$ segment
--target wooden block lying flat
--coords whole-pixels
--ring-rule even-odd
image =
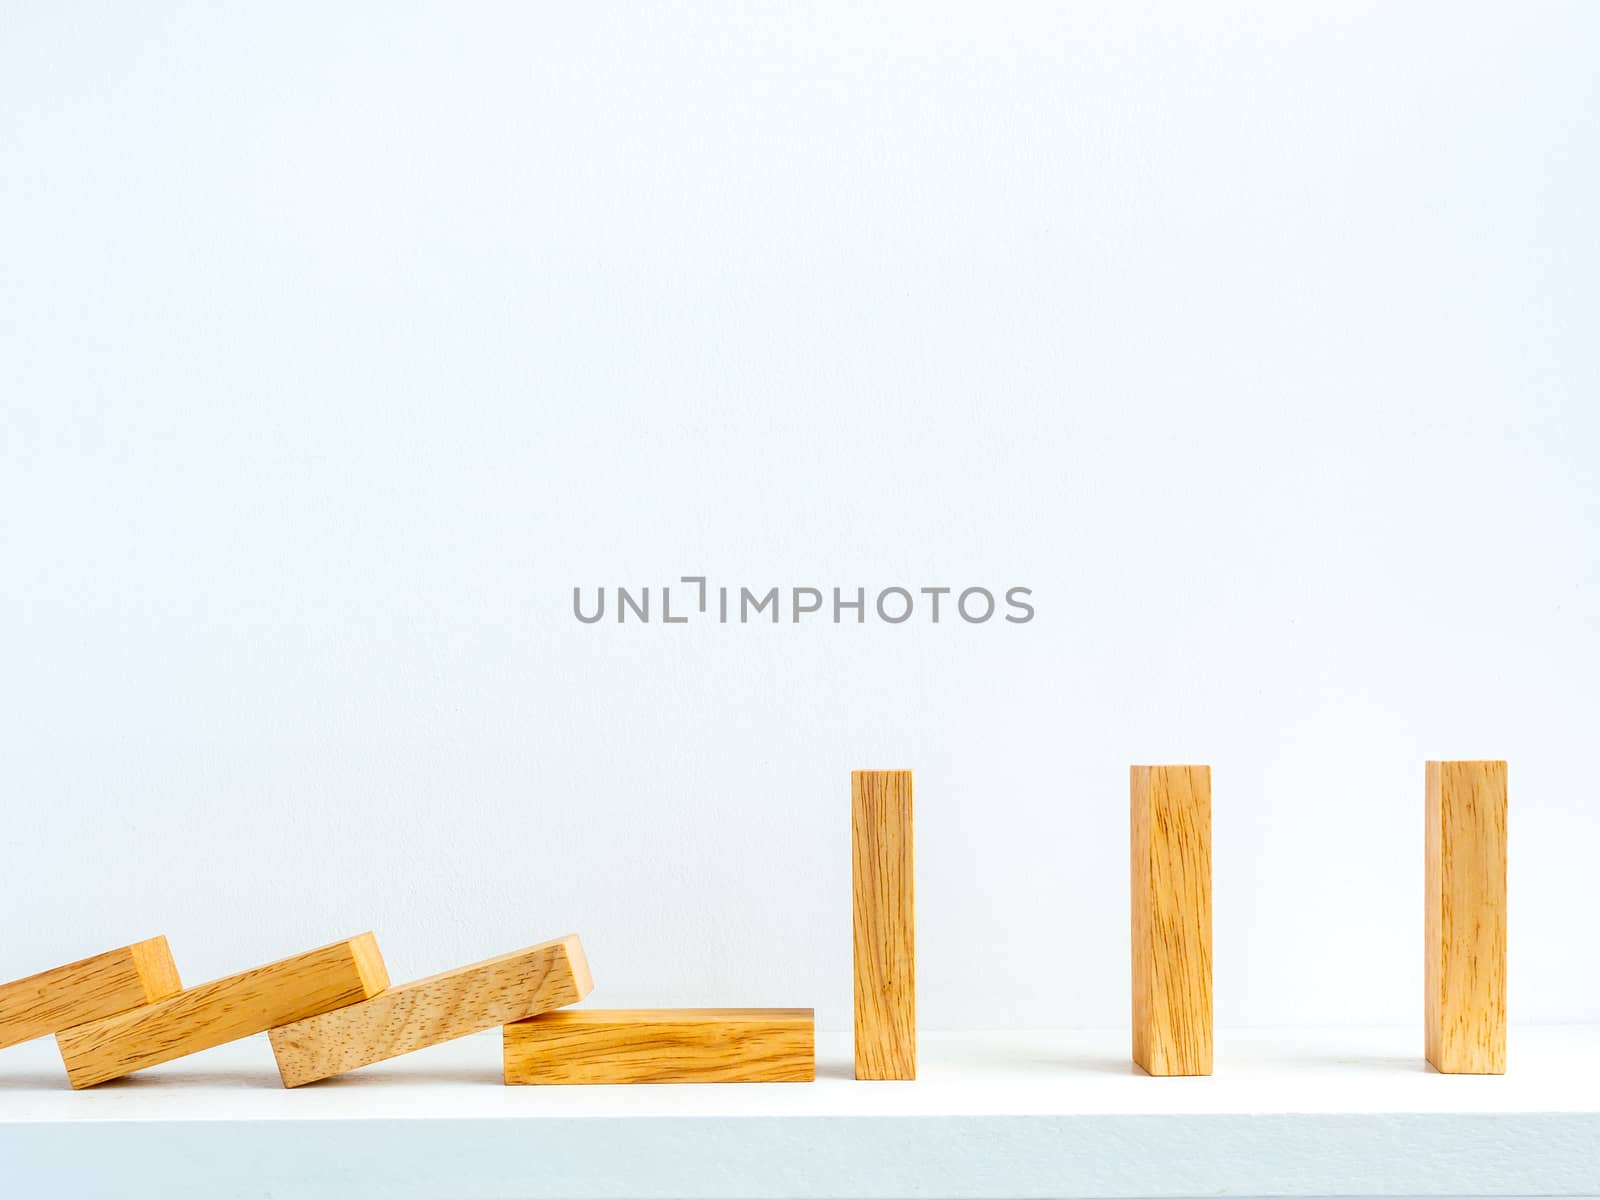
[[[0,1048],[46,1036],[76,1025],[108,1017],[173,995],[181,990],[181,983],[165,937],[156,937],[0,985]]]
[[[270,1030],[270,1039],[284,1085],[294,1087],[581,1001],[593,986],[584,951],[576,934],[395,987],[370,1000]]]
[[[179,992],[165,1000],[106,1019],[60,1031],[56,1037],[73,1088],[83,1088],[258,1033],[289,1022],[365,999],[381,992],[389,981],[373,934],[366,934]]]
[[[810,1082],[815,1077],[814,1016],[812,1009],[665,1009],[657,1010],[574,1010],[558,1012],[506,1025],[503,1035],[505,1083],[510,1084],[598,1084]]]
[[[911,1080],[916,1078],[915,959],[913,841],[913,777],[910,771],[852,771],[852,840],[855,1073],[860,1080]]]
[[[1150,1075],[1211,1075],[1213,1061],[1212,948],[1210,833],[1211,788],[1209,766],[1135,766],[1131,768],[1131,847],[1133,1060]]]
[[[1425,1047],[1427,1060],[1441,1073],[1504,1074],[1506,1067],[1506,1024],[1507,764],[1503,761],[1431,761],[1426,764]]]

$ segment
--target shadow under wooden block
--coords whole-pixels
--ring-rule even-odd
[[[1428,1062],[1441,1073],[1504,1074],[1506,1067],[1506,893],[1507,763],[1496,761],[1431,761],[1426,764],[1425,903],[1425,1051]]]
[[[103,1020],[59,1031],[56,1038],[73,1088],[83,1088],[271,1029],[275,1026],[366,999],[382,991],[389,982],[374,935],[368,933],[179,992],[167,999]]]
[[[1130,775],[1131,831],[1132,1054],[1135,1062],[1151,1076],[1210,1075],[1213,1062],[1210,768],[1202,765],[1132,766]]]
[[[815,1076],[814,1014],[812,1009],[655,1009],[647,1010],[567,1010],[507,1025],[503,1033],[505,1083],[513,1085],[811,1082]]]
[[[0,1049],[59,1032],[63,1029],[112,1016],[172,996],[181,990],[180,978],[165,937],[152,938],[0,985]]]
[[[590,992],[593,982],[579,937],[571,935],[394,987],[372,999],[272,1029],[269,1035],[284,1086],[295,1087],[575,1003]]]
[[[857,1080],[910,1080],[916,1077],[915,950],[914,919],[913,780],[910,770],[852,771],[852,856],[855,1060]]]

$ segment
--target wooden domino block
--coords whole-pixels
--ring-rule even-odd
[[[589,993],[593,986],[584,951],[576,934],[391,988],[370,1000],[270,1030],[270,1039],[284,1085],[294,1087],[574,1003]]]
[[[852,840],[855,1073],[860,1080],[910,1080],[916,1077],[915,962],[913,864],[913,777],[910,771],[852,771]]]
[[[1426,764],[1425,1057],[1440,1073],[1504,1074],[1506,1065],[1506,894],[1507,764],[1503,761],[1431,761]]]
[[[602,1084],[810,1082],[815,1076],[814,1017],[812,1009],[664,1009],[660,1010],[567,1010],[506,1025],[503,1034],[504,1071],[506,1084]]]
[[[165,937],[156,937],[0,985],[0,1049],[54,1033],[70,1027],[105,1018],[172,996],[181,990],[181,983]]]
[[[365,999],[382,992],[389,981],[373,934],[366,934],[179,992],[174,996],[120,1015],[60,1031],[56,1037],[73,1088],[83,1088],[258,1033],[289,1022]]]
[[[1212,952],[1210,824],[1211,795],[1209,766],[1135,766],[1131,768],[1131,846],[1133,1059],[1150,1075],[1210,1075],[1213,1063]]]

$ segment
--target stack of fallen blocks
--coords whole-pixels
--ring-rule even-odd
[[[165,937],[140,942],[0,986],[0,1048],[54,1033],[72,1087],[86,1088],[242,1038],[267,1032],[283,1083],[292,1088],[502,1025],[506,1084],[697,1082],[803,1082],[814,1078],[814,1021],[812,1009],[560,1010],[583,999],[594,986],[582,946],[575,934],[391,988],[374,935],[368,933],[191,988],[183,988]]]
[[[815,1022],[812,1008],[572,1010],[594,987],[583,948],[576,934],[392,987],[373,934],[365,934],[192,988],[183,988],[165,937],[130,945],[0,986],[0,1049],[54,1033],[72,1086],[83,1089],[265,1031],[285,1087],[293,1088],[496,1027],[503,1027],[504,1081],[508,1084],[592,1084],[809,1082],[815,1079]],[[857,1079],[908,1080],[916,1076],[910,771],[855,771],[851,779]]]

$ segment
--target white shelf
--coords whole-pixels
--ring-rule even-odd
[[[49,1040],[0,1053],[0,1196],[188,1195],[352,1200],[359,1197],[564,1198],[994,1197],[1375,1196],[1600,1196],[1600,1028],[1514,1029],[1504,1077],[1439,1076],[1421,1063],[1418,1030],[1222,1031],[1214,1077],[1199,1079],[1149,1079],[1129,1066],[1124,1033],[922,1033],[918,1082],[860,1084],[851,1078],[849,1035],[819,1035],[815,1084],[514,1088],[499,1084],[499,1033],[471,1038],[295,1091],[281,1089],[265,1038],[251,1039],[85,1092],[70,1091]]]

